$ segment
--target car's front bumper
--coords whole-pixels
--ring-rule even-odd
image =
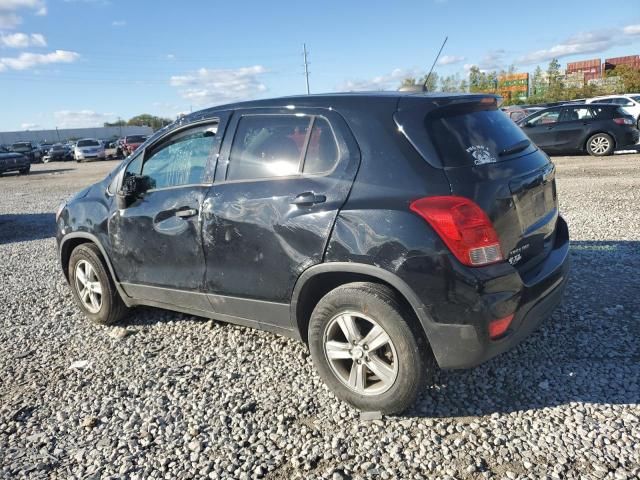
[[[561,301],[567,283],[570,266],[568,229],[563,219],[559,216],[555,242],[553,248],[545,260],[526,276],[522,279],[522,285],[516,295],[511,292],[504,296],[508,299],[504,301],[498,291],[486,295],[485,309],[496,312],[517,297],[517,307],[512,321],[505,335],[499,339],[493,340],[489,337],[488,326],[484,320],[474,325],[431,323],[428,334],[432,349],[440,368],[469,368],[482,363],[512,348],[537,328],[553,311]]]

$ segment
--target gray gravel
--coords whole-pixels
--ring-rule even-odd
[[[28,178],[5,174],[0,183],[0,478],[232,478],[236,479],[347,478],[638,478],[640,474],[640,274],[640,155],[622,155],[601,160],[584,157],[557,157],[559,196],[572,233],[573,276],[563,305],[539,331],[514,350],[470,371],[442,372],[407,416],[361,419],[359,413],[335,398],[318,379],[304,345],[263,332],[154,309],[137,309],[126,323],[111,328],[92,325],[79,313],[60,274],[56,259],[52,212],[63,198],[103,175],[114,163],[36,165]]]

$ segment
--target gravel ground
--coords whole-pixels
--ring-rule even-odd
[[[564,303],[541,329],[514,350],[470,371],[440,372],[435,383],[406,416],[368,419],[335,398],[317,377],[304,345],[266,333],[155,309],[138,309],[119,327],[103,327],[89,324],[77,309],[57,265],[53,225],[56,205],[71,193],[102,177],[115,163],[36,165],[28,178],[8,174],[0,178],[0,325],[0,478],[235,478],[239,479],[346,478],[638,478],[640,474],[640,275],[640,155],[620,155],[600,160],[587,157],[557,157],[559,196],[572,236],[573,273]]]

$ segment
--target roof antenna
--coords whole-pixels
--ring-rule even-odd
[[[439,58],[448,39],[448,36],[446,36],[435,59],[427,76],[423,85],[423,91],[428,91],[427,86],[428,82],[430,78],[434,68]]]
[[[405,92],[409,91],[418,92],[428,92],[427,85],[432,73],[435,66],[439,58],[448,39],[448,36],[446,36],[443,42],[437,55],[434,60],[432,65],[427,75],[423,84],[421,85],[408,85],[400,87],[399,91]]]

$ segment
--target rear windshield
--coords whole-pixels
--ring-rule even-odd
[[[100,144],[98,141],[94,140],[79,140],[77,144],[78,147],[84,147],[95,146],[99,146]]]
[[[493,163],[514,157],[512,155],[500,155],[506,150],[511,149],[516,145],[528,139],[523,132],[511,119],[498,109],[487,109],[480,106],[470,111],[468,106],[463,109],[455,108],[448,109],[444,112],[438,111],[426,118],[426,127],[441,159],[443,166],[448,167],[471,166]],[[521,148],[518,152],[519,156],[525,148]]]
[[[130,136],[126,137],[126,142],[129,143],[142,143],[145,141],[145,137],[143,136]]]
[[[12,149],[16,151],[20,151],[31,150],[31,144],[29,143],[16,143],[12,145]]]

